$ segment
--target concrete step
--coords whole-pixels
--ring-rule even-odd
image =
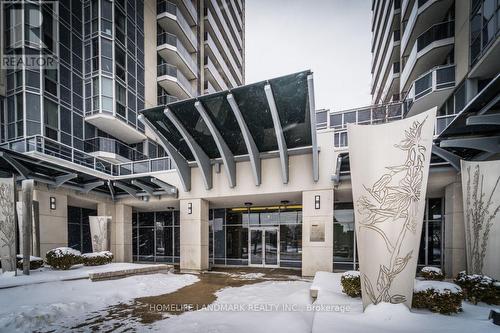
[[[158,265],[129,269],[107,272],[89,273],[89,279],[94,282],[97,281],[109,280],[118,279],[124,278],[136,275],[152,274],[159,273],[167,273],[173,271],[174,267],[173,265],[159,264]]]

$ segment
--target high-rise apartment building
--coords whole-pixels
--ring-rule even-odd
[[[405,115],[412,115],[435,106],[439,108],[436,132],[440,133],[477,93],[498,74],[500,67],[499,13],[500,3],[495,0],[454,1],[450,0],[373,0],[372,5],[372,77],[371,92],[373,105],[400,101],[404,103]]]
[[[111,163],[135,161],[165,156],[161,146],[146,136],[143,124],[137,119],[138,111],[150,106],[167,104],[171,102],[238,86],[244,83],[244,1],[238,0],[157,0],[71,0],[73,1],[2,2],[3,23],[2,54],[7,58],[22,54],[33,54],[54,59],[53,66],[9,67],[3,70],[6,80],[5,86],[0,79],[0,96],[5,95],[2,107],[1,141],[5,142],[33,137],[49,145],[82,151]]]

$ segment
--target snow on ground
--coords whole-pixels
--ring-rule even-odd
[[[87,279],[83,280],[48,282],[49,283],[27,285],[4,289],[0,289],[0,331],[11,332],[17,331],[22,332],[37,330],[42,330],[56,329],[62,327],[70,327],[85,318],[90,312],[99,310],[109,305],[130,301],[134,298],[169,293],[198,281],[197,277],[193,275],[177,275],[172,273],[135,276],[122,279],[96,282],[92,282]]]
[[[235,288],[231,287],[223,289],[216,293],[217,299],[210,308],[194,312],[187,312],[181,315],[157,322],[151,327],[155,331],[184,333],[188,332],[218,332],[237,333],[273,332],[299,333],[309,332],[312,324],[313,312],[297,312],[273,311],[272,305],[277,305],[280,310],[288,306],[294,305],[297,307],[310,305],[309,288],[311,283],[303,281],[267,281]],[[247,312],[237,311],[243,309],[249,310]]]
[[[45,267],[37,270],[30,270],[30,276],[22,275],[22,271],[18,270],[18,277],[14,276],[14,272],[10,272],[0,273],[0,289],[10,287],[38,283],[71,280],[82,278],[88,278],[90,273],[106,272],[145,267],[155,265],[147,264],[123,263],[111,263],[100,266],[91,266],[75,265],[69,270],[55,270],[49,267]]]
[[[467,302],[463,302],[463,312],[455,315],[444,315],[433,313],[427,310],[415,310],[409,311],[402,303],[397,305],[384,303],[374,306],[369,306],[363,314],[361,298],[350,298],[341,292],[340,273],[324,273],[330,275],[327,292],[320,291],[315,305],[317,310],[314,316],[313,333],[340,332],[347,333],[374,332],[413,332],[417,333],[428,332],[437,332],[441,333],[448,332],[479,332],[483,333],[492,332],[499,332],[498,326],[487,320],[490,309],[500,310],[500,307],[483,304],[475,306]],[[330,305],[343,304],[350,306],[350,311],[340,312],[322,311],[320,308],[321,304],[326,310]]]

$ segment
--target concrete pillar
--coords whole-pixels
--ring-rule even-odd
[[[111,226],[111,233],[112,237],[111,246],[115,248],[114,257],[114,261],[119,262],[132,262],[132,208],[133,207],[121,204],[115,204],[115,217],[112,221]]]
[[[314,276],[317,271],[323,271],[332,272],[333,268],[333,200],[334,196],[333,189],[309,191],[302,192],[303,217],[302,232],[302,276]],[[319,200],[319,208],[316,201]]]
[[[460,181],[457,181],[445,187],[445,216],[444,263],[444,272],[449,277],[454,277],[461,271],[466,269],[465,231],[463,211],[462,190],[462,185]]]
[[[37,189],[33,193],[33,200],[38,201],[39,207],[40,244],[40,254],[43,258],[48,250],[58,247],[66,247],[68,244],[68,233],[67,210],[67,195],[56,193],[49,190]],[[50,209],[50,197],[54,197],[55,199],[56,209]]]
[[[209,231],[208,221],[209,213],[209,205],[208,201],[201,199],[186,199],[180,201],[180,271],[195,272],[209,269]]]

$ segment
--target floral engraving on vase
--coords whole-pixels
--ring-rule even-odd
[[[495,218],[500,210],[500,204],[495,208],[492,200],[500,181],[500,175],[497,179],[490,194],[483,192],[484,176],[481,172],[480,166],[476,165],[471,176],[471,166],[467,166],[467,179],[465,217],[466,226],[469,232],[466,232],[467,242],[470,249],[468,254],[468,258],[470,270],[469,274],[483,274],[484,259],[486,255],[486,251],[488,244],[489,233]]]
[[[94,252],[99,252],[107,250],[107,227],[108,217],[98,216],[93,226],[98,229],[96,231],[92,237],[92,247]]]
[[[3,261],[8,261],[11,269],[14,270],[16,266],[15,243],[16,230],[14,206],[14,194],[13,185],[2,183],[0,185],[0,237],[2,245]]]
[[[376,282],[371,280],[366,274],[362,274],[363,292],[367,294],[374,305],[381,302],[402,303],[406,301],[406,296],[391,293],[391,284],[405,268],[413,255],[413,249],[407,253],[401,253],[402,246],[408,233],[415,235],[417,227],[417,213],[422,194],[422,185],[424,178],[425,153],[427,149],[421,143],[421,136],[422,128],[427,118],[420,122],[415,120],[409,129],[405,130],[405,138],[393,146],[400,150],[406,157],[404,163],[400,165],[386,167],[387,171],[370,187],[363,185],[365,194],[358,199],[358,213],[363,217],[360,223],[358,233],[363,228],[374,232],[383,239],[387,252],[388,263],[380,266]],[[401,225],[399,233],[392,239],[385,233],[382,227],[387,224],[394,224]]]

